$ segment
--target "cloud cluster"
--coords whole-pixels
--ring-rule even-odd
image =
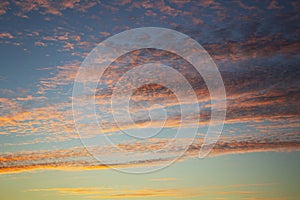
[[[63,11],[67,9],[76,9],[83,12],[87,11],[89,8],[94,6],[96,4],[93,2],[84,1],[76,0],[65,0],[57,2],[46,0],[27,0],[23,1],[14,1],[14,2],[20,9],[23,16],[32,11],[39,11],[42,15],[49,14],[61,16]]]
[[[151,26],[158,20],[167,27],[172,28],[189,35],[203,45],[217,63],[223,78],[227,94],[228,109],[223,135],[211,155],[268,151],[290,151],[299,150],[300,128],[299,112],[300,86],[299,54],[300,50],[299,31],[299,3],[290,1],[282,2],[272,1],[259,4],[239,1],[229,2],[221,2],[212,0],[198,1],[166,1],[160,0],[153,3],[149,1],[128,1],[104,3],[100,1],[63,0],[58,2],[46,0],[27,0],[23,1],[1,1],[0,6],[1,19],[15,15],[25,18],[19,28],[14,29],[7,27],[0,32],[1,43],[14,45],[21,48],[24,42],[28,45],[28,41],[39,51],[53,52],[53,46],[61,54],[82,59],[101,40],[120,31],[139,26],[148,20]],[[0,133],[5,142],[1,142],[1,172],[49,168],[94,168],[106,168],[90,158],[87,152],[79,147],[80,143],[74,125],[72,110],[72,89],[76,74],[82,60],[72,61],[41,69],[49,71],[48,77],[41,77],[35,84],[37,88],[21,92],[2,87],[0,102],[1,109],[0,124],[1,128]],[[128,119],[124,118],[120,127],[114,122],[110,105],[110,99],[115,85],[125,72],[139,65],[151,62],[158,62],[172,67],[186,77],[196,93],[201,111],[199,114],[201,118],[198,136],[203,136],[210,118],[210,96],[203,79],[187,61],[171,53],[153,49],[134,51],[117,59],[105,72],[99,83],[95,96],[96,110],[102,129],[94,133],[90,133],[92,138],[99,133],[114,136],[120,136],[120,129],[127,130],[134,128],[128,124]],[[188,107],[190,103],[187,93],[184,102],[178,102],[175,95],[169,89],[157,84],[150,84],[136,89],[131,100],[132,117],[138,126],[144,127],[149,121],[149,112],[156,109],[150,106],[161,103],[168,112],[168,118],[165,128],[174,132],[180,125],[180,103]],[[117,143],[118,147],[131,151],[150,151],[162,148],[170,137],[164,141]],[[31,22],[30,15],[34,13],[39,13],[50,26],[24,29]],[[54,150],[54,147],[71,141],[75,142],[71,145],[81,149]],[[201,142],[191,145],[186,156],[197,156]],[[69,20],[67,11],[76,12],[81,20]],[[163,71],[156,76],[161,79],[168,78],[168,74]],[[152,164],[160,161],[145,161],[137,160],[141,164]],[[155,117],[151,126],[155,127],[161,125]],[[106,147],[100,151],[110,155],[111,149]],[[179,88],[183,83],[172,79],[174,85]],[[37,143],[47,150],[39,152],[36,148]],[[91,7],[97,7],[97,14],[89,13]],[[140,11],[143,15],[132,16],[134,10]],[[131,83],[129,79],[123,90],[129,89]],[[121,13],[125,21],[114,16]],[[174,147],[174,151],[181,148],[180,143]],[[33,148],[31,152],[23,152],[27,149]],[[195,113],[191,110],[190,120]],[[92,116],[82,116],[88,118]]]

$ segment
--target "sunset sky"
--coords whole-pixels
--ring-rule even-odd
[[[113,1],[64,0],[60,1],[44,0],[1,0],[0,5],[0,63],[1,67],[0,82],[0,200],[43,199],[189,199],[257,199],[261,200],[300,199],[300,103],[300,1],[255,1],[179,0],[135,1],[131,0]],[[222,134],[210,154],[204,160],[198,157],[204,137],[208,129],[211,113],[210,93],[203,78],[184,58],[170,52],[159,49],[139,49],[118,57],[103,74],[98,83],[95,94],[95,113],[102,130],[79,135],[73,118],[72,103],[73,86],[79,69],[83,61],[98,44],[110,37],[127,30],[143,27],[158,27],[171,29],[185,34],[201,44],[214,61],[223,79],[227,98],[227,111]],[[196,116],[200,116],[199,123],[180,124],[180,103],[173,92],[158,84],[149,84],[139,88],[133,94],[131,104],[132,118],[137,126],[133,126],[125,118],[118,126],[113,117],[110,100],[115,86],[126,72],[146,63],[161,63],[172,67],[187,79],[196,95],[200,112],[195,112],[187,94],[183,104],[189,114],[186,121],[194,122]],[[121,171],[141,171],[162,166],[181,151],[189,138],[182,137],[170,146],[171,150],[148,157],[135,157],[129,160],[118,154],[112,147],[98,144],[95,149],[96,153],[112,160],[113,166],[108,166],[96,160],[86,148],[83,141],[95,142],[103,135],[109,137],[117,147],[127,152],[153,152],[165,148],[171,141],[180,126],[188,136],[197,124],[196,138],[183,155],[168,167],[150,173],[140,174],[130,174]],[[133,139],[119,129],[146,135],[159,127],[160,121],[155,104],[161,104],[169,116],[160,133],[149,139]],[[171,80],[182,93],[186,92],[181,82],[163,70],[156,75],[159,80]],[[123,85],[125,91],[134,83],[129,77]],[[150,121],[148,112],[154,113],[151,126],[145,127]],[[89,117],[82,115],[86,122],[85,126],[89,126]],[[121,106],[115,113],[123,111]],[[151,74],[146,69],[144,74]]]

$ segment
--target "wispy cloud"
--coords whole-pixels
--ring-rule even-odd
[[[195,188],[189,188],[185,189],[179,188],[157,189],[156,188],[142,189],[134,189],[130,190],[128,189],[124,190],[120,189],[117,190],[112,188],[51,188],[47,189],[33,189],[25,191],[27,192],[49,192],[53,191],[57,192],[62,195],[66,194],[71,195],[84,195],[90,199],[117,199],[130,198],[165,197],[192,197],[199,196],[201,193]]]
[[[162,197],[175,198],[205,197],[207,198],[211,197],[212,192],[216,197],[221,197],[225,195],[233,195],[241,197],[249,198],[258,193],[253,191],[254,188],[261,187],[268,187],[274,184],[261,184],[255,184],[235,185],[219,186],[217,185],[213,186],[209,186],[188,188],[154,188],[132,189],[125,188],[127,189],[118,188],[118,189],[110,187],[88,187],[66,188],[49,188],[31,189],[23,191],[25,192],[44,192],[48,193],[52,192],[56,192],[61,195],[78,195],[85,196],[85,198],[96,199],[112,199],[135,198]]]
[[[32,170],[46,169],[69,170],[78,170],[107,169],[109,166],[104,165],[94,159],[85,148],[81,147],[71,149],[50,151],[29,151],[25,152],[1,154],[0,159],[1,163],[0,168],[0,173],[14,173]],[[210,154],[209,157],[219,156],[229,154],[240,154],[258,152],[268,152],[272,151],[283,152],[298,151],[300,150],[300,146],[299,142],[278,142],[263,140],[253,141],[255,140],[240,141],[234,140],[230,142],[218,142]],[[125,144],[119,147],[131,152],[136,151],[142,152],[150,150],[154,151],[162,148],[167,144],[159,142],[154,143],[150,141],[148,143],[140,144],[142,143]],[[150,159],[146,158],[143,160],[137,160],[133,163],[123,162],[112,164],[116,167],[121,168],[150,166],[163,164],[166,161],[164,157],[167,155],[161,154],[162,159]],[[202,143],[198,142],[192,144],[187,151],[184,157],[180,159],[181,161],[191,157],[197,157]],[[109,156],[110,154],[115,155],[111,147],[97,147],[96,151],[100,154]],[[152,181],[166,181],[177,180],[170,178],[163,178],[159,179],[155,179]],[[176,146],[173,147],[174,151],[179,151],[182,147],[179,141]],[[183,138],[182,140],[183,144],[185,142]],[[145,147],[149,147],[146,150]]]
[[[154,178],[150,180],[153,181],[174,181],[181,180],[177,178],[167,177],[165,178]]]

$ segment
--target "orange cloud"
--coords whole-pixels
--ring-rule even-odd
[[[43,42],[39,41],[38,41],[34,43],[35,46],[39,46],[43,47],[47,46],[47,44]]]
[[[71,149],[51,151],[31,151],[15,153],[0,154],[0,173],[13,173],[34,170],[45,169],[68,170],[82,170],[105,169],[110,168],[93,159],[87,151],[83,148],[78,147]],[[229,142],[225,142],[219,141],[209,155],[209,157],[219,156],[229,154],[241,154],[255,152],[280,151],[281,152],[300,151],[300,147],[299,142],[279,142],[263,140],[257,140],[239,141],[233,140]],[[136,151],[141,152],[150,150],[151,151],[164,148],[165,143],[157,142],[154,139],[152,143],[150,140],[147,144],[141,144],[135,143],[124,145],[120,148],[125,148],[129,151]],[[124,163],[114,164],[114,167],[123,168],[133,167],[154,166],[163,164],[167,160],[161,159],[148,159],[144,160],[137,160],[133,163]],[[190,157],[197,157],[202,143],[197,141],[191,145],[185,154],[185,157],[177,161],[181,161]],[[100,154],[109,156],[113,152],[111,147],[97,147],[96,151]],[[163,178],[159,179],[155,179],[155,181],[170,181],[176,179],[170,178]],[[174,145],[174,151],[180,150],[181,145],[179,140],[175,147]],[[178,139],[180,140],[184,143],[184,139]],[[143,148],[147,146],[147,149]]]
[[[0,2],[0,15],[4,15],[7,11],[9,4],[10,4],[9,1],[4,0]]]
[[[34,11],[38,11],[40,13],[44,15],[47,14],[62,16],[62,12],[67,9],[75,9],[79,11],[84,12],[88,10],[90,8],[96,5],[96,4],[97,3],[84,1],[80,2],[80,0],[66,0],[60,1],[40,0],[30,0],[18,1],[14,0],[15,4],[20,7],[23,13],[19,13],[20,16],[25,16],[24,14],[28,12]]]
[[[1,34],[0,32],[0,38],[5,38],[12,39],[15,37],[10,33],[6,32],[2,32]]]
[[[36,189],[26,190],[26,192],[50,192],[52,191],[57,192],[63,195],[65,194],[72,195],[84,195],[88,198],[95,199],[107,199],[132,198],[153,197],[193,197],[198,196],[202,193],[196,188],[178,188],[158,189],[154,188],[144,189],[140,189],[128,190],[130,189],[122,190],[118,190],[111,188],[98,188],[92,187],[94,188],[58,188],[40,189]]]
[[[43,192],[44,194],[48,194],[45,192],[56,192],[61,195],[80,195],[90,199],[113,199],[136,198],[159,197],[178,198],[205,197],[211,197],[212,193],[213,195],[222,197],[225,194],[234,195],[247,198],[256,194],[252,189],[259,187],[267,187],[274,184],[247,184],[243,185],[211,186],[207,186],[195,188],[146,188],[138,189],[140,188],[132,189],[124,189],[120,188],[116,189],[111,187],[88,187],[66,188],[41,188],[25,190],[24,192]]]

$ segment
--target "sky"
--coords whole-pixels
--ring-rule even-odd
[[[179,0],[135,1],[131,0],[111,1],[64,0],[60,1],[42,0],[1,0],[0,5],[0,95],[0,199],[168,199],[273,199],[298,199],[300,195],[300,175],[298,167],[300,163],[300,78],[300,3],[296,1],[255,1]],[[211,100],[211,92],[204,77],[184,58],[172,52],[161,49],[150,48],[138,49],[117,57],[99,77],[94,93],[94,109],[99,129],[92,129],[85,133],[80,133],[81,128],[91,127],[91,117],[82,112],[79,119],[74,119],[74,85],[87,84],[98,75],[92,70],[88,71],[84,80],[78,81],[80,70],[94,48],[99,48],[98,44],[122,32],[142,27],[159,27],[180,32],[197,42],[205,49],[220,73],[226,93],[226,116],[221,136],[210,153],[203,159],[198,158],[207,130],[217,124],[210,124],[214,104]],[[136,80],[150,82],[137,88],[132,94],[129,107],[132,121],[125,117],[123,103],[112,110],[111,99],[116,88],[122,88],[120,95],[114,99],[121,103]],[[172,75],[164,68],[154,72],[150,70],[154,63],[168,66],[184,76],[196,96],[196,101],[191,101],[191,93],[185,89],[185,81]],[[125,133],[131,133],[137,136],[149,136],[163,124],[159,133],[149,138],[135,138]],[[158,83],[164,81],[170,82],[170,86],[176,88],[176,92]],[[184,135],[173,140],[178,130],[182,130]],[[104,135],[114,144],[108,146],[103,140]],[[165,44],[173,41],[178,49],[181,44],[166,38]],[[144,172],[152,169],[157,169],[149,173],[136,174],[127,172]],[[81,104],[87,113],[91,107]],[[161,111],[168,117],[162,122]],[[141,45],[147,41],[146,37],[140,40]],[[134,69],[141,69],[142,73],[137,73]],[[114,116],[119,116],[117,124]],[[147,79],[136,77],[144,75]],[[142,65],[149,68],[137,68]],[[208,72],[214,66],[209,65]],[[195,111],[195,105],[201,110]],[[184,115],[185,123],[180,119]],[[184,97],[179,101],[178,96]]]

